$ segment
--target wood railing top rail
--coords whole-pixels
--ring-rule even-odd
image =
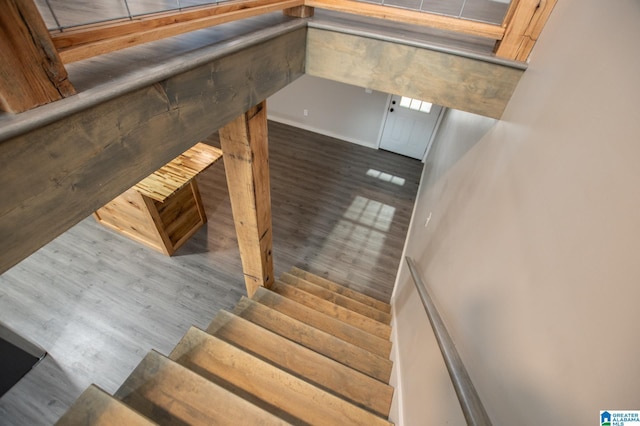
[[[383,19],[403,23],[428,27],[498,40],[502,39],[506,29],[499,25],[486,23],[421,11],[361,2],[352,0],[305,0],[305,5],[317,8],[353,14],[361,16]]]
[[[427,289],[413,260],[409,256],[405,258],[415,285],[430,322],[447,368],[462,410],[468,425],[479,426],[491,426],[491,421],[487,414],[474,386],[451,338]]]
[[[64,64],[209,27],[282,10],[287,15],[299,17],[312,16],[314,7],[364,16],[423,26],[496,40],[495,57],[522,62],[526,60],[557,0],[512,0],[502,26],[435,14],[350,0],[234,0],[219,4],[140,16],[126,20],[121,19],[64,30],[47,31],[33,0],[7,0],[7,13],[0,15],[0,25],[9,36],[0,38],[0,49],[7,53],[0,64],[0,110],[17,113],[75,94],[75,90],[68,80]],[[47,63],[47,72],[37,72],[41,63]]]
[[[208,27],[281,10],[293,10],[297,8],[318,8],[369,17],[422,26],[496,40],[496,56],[507,59],[525,61],[557,0],[513,0],[501,25],[493,24],[420,11],[350,0],[235,0],[218,4],[192,8],[186,10],[163,12],[78,27],[62,31],[58,30],[51,31],[51,37],[63,63],[69,63],[144,43]]]
[[[56,30],[51,35],[55,47],[64,63],[69,63],[149,42],[154,41],[221,24],[231,22],[303,5],[305,0],[240,0],[226,2],[221,4],[180,11],[166,12],[142,16],[129,20],[121,20],[75,28],[61,32]]]

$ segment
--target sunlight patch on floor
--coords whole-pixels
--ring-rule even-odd
[[[391,227],[396,209],[392,206],[360,196],[356,196],[348,208],[328,236],[322,250],[325,254],[335,253],[338,244],[340,250],[348,254],[346,261],[352,262],[360,258],[364,258],[371,263],[375,263],[383,250],[387,233]]]
[[[399,186],[403,186],[406,182],[405,179],[397,176],[394,176],[390,174],[373,169],[369,169],[366,174],[366,175],[383,181],[388,182],[395,184]]]

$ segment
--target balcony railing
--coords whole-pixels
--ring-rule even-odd
[[[71,62],[126,47],[206,27],[275,11],[301,6],[313,7],[419,25],[488,38],[496,40],[495,56],[525,62],[556,0],[456,0],[452,1],[432,0],[378,0],[366,1],[344,0],[236,0],[224,1],[192,0],[105,0],[98,2],[70,2],[46,0],[37,0],[37,6],[64,62]]]
[[[0,110],[18,112],[76,93],[66,78],[65,64],[145,43],[217,25],[282,10],[287,15],[297,17],[311,17],[314,8],[324,9],[488,38],[496,41],[494,53],[496,57],[525,62],[557,0],[512,0],[510,4],[495,5],[492,0],[381,0],[377,3],[366,1],[344,0],[236,0],[213,3],[200,0],[73,0],[23,0],[7,0],[0,18],[0,23],[4,36],[0,38],[0,49],[3,53],[3,60],[0,64],[0,74],[5,76],[0,83]],[[502,23],[495,23],[478,7],[479,1],[489,4],[504,16]],[[45,62],[47,69],[32,73]],[[446,12],[441,5],[446,3],[450,10]],[[450,5],[458,3],[458,11]],[[429,5],[432,12],[425,12]]]

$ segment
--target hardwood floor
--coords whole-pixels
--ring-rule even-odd
[[[103,228],[89,217],[21,263],[0,276],[0,321],[48,351],[49,355],[0,399],[0,425],[53,424],[90,383],[95,383],[110,393],[114,392],[148,351],[153,348],[166,355],[191,325],[205,329],[219,309],[231,309],[245,292],[222,161],[199,176],[198,180],[209,222],[171,258],[167,257]],[[277,277],[293,265],[319,274],[385,301],[389,300],[407,230],[422,167],[421,162],[387,152],[373,150],[276,123],[270,122],[270,154],[274,240],[274,260]],[[217,146],[217,134],[208,141]]]

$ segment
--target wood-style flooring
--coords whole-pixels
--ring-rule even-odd
[[[231,308],[245,291],[222,161],[197,178],[210,222],[172,257],[167,257],[102,227],[89,217],[18,265],[0,276],[0,322],[20,333],[25,338],[47,350],[49,355],[0,399],[0,425],[46,425],[54,423],[90,383],[95,383],[110,393],[114,392],[148,351],[154,348],[166,355],[191,325],[205,329],[218,310]],[[374,150],[276,123],[269,122],[273,223],[274,255],[276,276],[294,266],[319,274],[385,301],[390,297],[413,206],[422,164],[418,161],[387,152]],[[217,134],[208,141],[217,146]]]

